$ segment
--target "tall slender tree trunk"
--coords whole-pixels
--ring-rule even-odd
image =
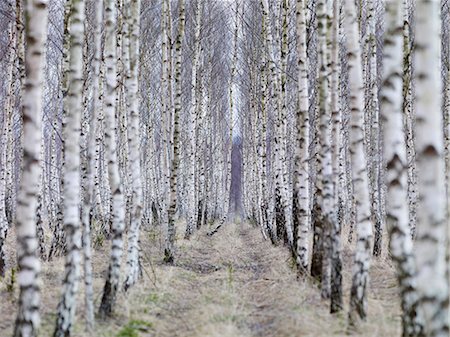
[[[12,123],[13,101],[13,89],[14,87],[13,82],[14,76],[15,54],[13,48],[10,48],[9,52],[6,85],[6,96],[4,100],[3,117],[3,121],[0,138],[0,145],[1,149],[0,156],[0,163],[5,168],[9,167],[8,163],[11,159],[8,155],[8,144],[10,125]],[[2,169],[0,173],[0,277],[5,277],[6,263],[5,242],[9,225],[7,214],[7,169]],[[14,26],[11,22],[8,34],[11,46],[15,45],[14,41],[16,38]]]
[[[289,195],[289,182],[288,171],[287,148],[287,67],[289,47],[288,42],[289,24],[288,20],[289,16],[290,8],[289,0],[282,0],[281,7],[281,60],[280,89],[280,98],[281,103],[278,111],[279,115],[276,122],[277,134],[279,137],[279,149],[281,172],[282,176],[280,181],[281,185],[281,203],[283,215],[283,224],[281,224],[284,228],[288,245],[293,250],[294,245],[292,215],[292,206]]]
[[[403,26],[403,108],[405,135],[407,148],[408,176],[409,224],[412,237],[415,237],[417,201],[416,164],[414,138],[414,131],[415,119],[413,103],[413,86],[411,44],[409,17],[409,0],[403,0],[404,11]]]
[[[176,198],[178,178],[179,156],[179,121],[182,107],[181,94],[182,96],[181,79],[182,45],[184,36],[185,20],[185,4],[184,0],[179,0],[179,23],[175,49],[176,54],[175,75],[175,104],[174,111],[173,134],[173,144],[172,142],[173,154],[172,163],[170,173],[170,189],[168,214],[167,233],[166,233],[164,258],[165,262],[170,264],[174,262],[175,221],[175,216],[177,204],[177,198]]]
[[[330,266],[329,243],[331,229],[334,224],[334,189],[332,175],[331,130],[331,120],[329,82],[329,54],[327,46],[328,28],[329,15],[326,0],[319,0],[317,7],[318,17],[319,81],[318,134],[320,149],[319,158],[318,162],[319,166],[316,179],[316,194],[318,197],[318,211],[314,220],[315,234],[321,236],[314,241],[313,254],[319,254],[318,258],[312,260],[319,262],[311,268],[317,267],[317,275],[321,282],[321,294],[323,298],[328,298],[330,293]]]
[[[110,261],[107,275],[100,306],[99,313],[102,318],[112,315],[115,304],[119,284],[120,274],[120,265],[123,249],[123,233],[125,225],[125,216],[123,187],[120,178],[117,154],[115,107],[116,109],[117,84],[116,61],[116,34],[115,30],[117,14],[115,0],[106,0],[105,3],[105,50],[106,72],[105,76],[106,82],[105,107],[105,130],[106,152],[108,167],[108,172],[112,201],[112,224],[111,228],[112,242]]]
[[[418,174],[418,193],[421,199],[417,209],[417,218],[418,224],[416,232],[415,253],[417,272],[415,279],[418,294],[417,307],[419,318],[423,321],[424,331],[419,336],[448,336],[449,330],[449,286],[446,277],[446,240],[449,223],[446,217],[444,161],[443,154],[443,125],[441,107],[440,34],[441,30],[440,17],[440,1],[417,0],[416,5],[415,67],[417,81],[416,86],[416,154]]]
[[[202,4],[202,0],[197,0],[196,6],[194,44],[194,54],[192,63],[191,80],[191,102],[189,111],[188,134],[189,143],[188,147],[189,151],[188,168],[188,193],[187,224],[185,237],[189,238],[195,227],[197,215],[196,188],[195,189],[196,167],[196,149],[197,107],[198,73],[200,53],[200,43]]]
[[[40,322],[39,309],[40,303],[39,294],[40,290],[39,283],[40,264],[37,251],[38,246],[36,234],[36,220],[35,216],[38,198],[40,173],[41,173],[40,157],[42,117],[42,99],[44,72],[43,56],[47,33],[47,17],[48,13],[47,0],[26,0],[25,5],[25,36],[27,44],[27,49],[25,55],[25,65],[26,73],[24,89],[22,110],[23,116],[23,135],[24,165],[19,187],[16,226],[18,264],[19,270],[18,277],[19,291],[18,309],[14,332],[14,337],[32,337],[37,335]]]
[[[300,272],[306,273],[309,265],[309,240],[311,224],[310,195],[309,158],[310,157],[309,148],[309,110],[307,61],[306,46],[306,5],[305,0],[297,0],[296,5],[296,24],[297,46],[298,82],[297,94],[298,104],[296,112],[296,141],[294,181],[294,208],[297,213],[293,215],[297,222],[297,266]]]
[[[342,290],[342,271],[341,248],[341,231],[344,221],[343,216],[345,201],[344,197],[345,193],[344,188],[344,184],[340,184],[340,176],[344,174],[341,164],[342,159],[340,155],[342,140],[342,121],[339,98],[339,43],[340,29],[339,25],[340,13],[340,0],[333,0],[331,30],[331,52],[330,56],[331,76],[331,84],[330,82],[332,137],[331,135],[332,153],[332,163],[334,194],[334,205],[336,214],[330,230],[330,244],[331,264],[330,287],[330,312],[335,313],[341,311],[343,307]]]
[[[130,120],[128,134],[129,138],[131,175],[132,191],[132,202],[131,223],[128,235],[128,251],[126,277],[124,288],[127,289],[135,283],[140,275],[139,254],[139,232],[142,218],[143,200],[143,191],[141,177],[140,152],[139,153],[140,140],[139,125],[140,127],[138,87],[139,71],[139,56],[140,44],[139,40],[140,24],[140,8],[141,4],[140,0],[131,0],[129,6],[130,13],[129,18],[130,31],[131,35],[130,42],[130,77],[127,81],[128,95],[128,99],[130,106]]]
[[[368,0],[367,35],[368,35],[367,52],[367,60],[368,64],[366,77],[368,82],[367,87],[368,98],[367,101],[369,112],[369,123],[366,123],[366,127],[369,128],[368,154],[368,163],[371,182],[369,182],[371,189],[371,199],[372,205],[371,207],[375,229],[374,236],[373,255],[380,256],[382,251],[383,225],[383,221],[381,203],[380,164],[382,161],[382,156],[380,153],[380,139],[379,116],[378,85],[377,50],[376,35],[375,0]]]
[[[70,335],[75,315],[77,291],[79,286],[82,240],[81,242],[80,201],[80,132],[81,127],[83,80],[83,51],[85,7],[84,0],[70,0],[72,3],[69,21],[70,42],[69,59],[69,71],[67,75],[68,91],[65,97],[67,101],[66,121],[63,131],[63,137],[65,138],[63,183],[64,200],[63,198],[64,216],[63,220],[66,237],[67,251],[62,296],[57,308],[58,314],[54,333],[55,337]]]
[[[365,319],[367,314],[367,291],[369,275],[368,272],[370,264],[371,254],[372,225],[371,221],[369,187],[363,141],[364,137],[363,126],[364,97],[361,55],[355,5],[353,0],[345,0],[345,29],[347,37],[347,52],[349,72],[350,102],[350,149],[352,172],[352,177],[356,202],[356,223],[357,239],[355,257],[352,274],[352,281],[349,316],[350,324],[357,324],[358,318]]]
[[[161,201],[160,212],[161,221],[165,226],[168,222],[168,210],[169,198],[165,196],[169,195],[170,185],[169,187],[170,174],[170,159],[172,155],[172,149],[171,124],[173,112],[172,85],[172,43],[170,1],[168,0],[163,0],[162,7],[162,51],[163,59],[161,100],[162,102],[162,121],[161,125],[162,133],[162,148],[161,153],[162,171],[162,183],[163,197]]]
[[[267,159],[268,149],[267,145],[268,125],[268,102],[267,97],[269,92],[268,89],[268,83],[267,64],[268,60],[265,48],[263,48],[263,64],[261,74],[261,112],[262,116],[261,127],[261,147],[260,158],[262,169],[261,175],[262,193],[262,203],[261,207],[262,209],[263,219],[265,222],[264,226],[273,243],[276,241],[276,234],[273,227],[273,215],[269,206],[269,200],[272,196],[269,192],[269,185],[267,167]],[[261,19],[262,23],[262,38],[266,41],[267,35],[267,17],[263,15]]]

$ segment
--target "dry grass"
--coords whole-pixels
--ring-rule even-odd
[[[205,235],[206,229],[201,230],[189,240],[180,239],[183,231],[180,223],[178,231],[176,262],[175,266],[165,266],[161,260],[161,244],[159,231],[143,231],[142,236],[144,264],[144,278],[127,295],[120,294],[114,319],[97,324],[93,336],[117,336],[121,337],[152,336],[170,337],[179,336],[340,336],[348,334],[346,315],[351,273],[352,254],[347,243],[344,244],[344,289],[346,306],[344,313],[332,316],[328,312],[328,302],[321,299],[317,287],[308,280],[298,280],[290,257],[285,247],[276,247],[263,240],[258,229],[244,223],[224,225],[212,238]],[[384,256],[372,263],[369,297],[369,320],[353,332],[353,336],[395,336],[400,334],[399,304],[393,267]],[[42,281],[42,336],[50,336],[55,320],[55,313],[63,271],[63,260],[59,258],[43,266]],[[0,325],[0,336],[9,336],[13,325],[18,289],[11,293],[7,291],[8,276],[0,284],[0,314],[2,318]],[[110,247],[105,246],[94,253],[95,301],[98,307]],[[89,336],[84,331],[83,314],[79,314],[73,336]],[[80,294],[80,307],[84,303]],[[13,247],[11,240],[8,247]]]

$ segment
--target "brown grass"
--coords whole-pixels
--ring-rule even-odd
[[[246,223],[224,225],[214,237],[206,237],[206,229],[199,231],[189,240],[181,239],[183,232],[182,224],[178,225],[176,261],[175,266],[167,266],[162,263],[160,230],[143,231],[142,238],[144,265],[144,276],[140,283],[130,290],[128,296],[120,294],[114,319],[97,323],[93,336],[165,336],[169,337],[180,336],[342,336],[348,334],[346,314],[351,276],[352,253],[346,241],[346,233],[343,234],[344,281],[345,309],[342,314],[329,315],[329,303],[321,299],[316,285],[310,280],[298,280],[290,257],[285,247],[276,247],[263,240],[259,230]],[[400,334],[400,312],[394,270],[386,256],[373,260],[369,296],[369,319],[351,334],[357,336],[395,336]],[[50,263],[44,263],[42,275],[42,336],[51,336],[63,272],[63,259],[59,258]],[[11,336],[18,292],[7,293],[8,275],[0,284],[0,314],[2,318],[0,325],[0,336]],[[106,245],[94,252],[94,272],[95,306],[99,304],[105,271],[107,267],[109,247]],[[82,288],[80,287],[79,313],[73,336],[90,336],[84,331]],[[14,237],[10,234],[8,246],[12,249]],[[138,335],[126,335],[127,328]]]

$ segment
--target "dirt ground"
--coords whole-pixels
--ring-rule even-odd
[[[400,335],[400,311],[394,269],[386,257],[374,260],[371,269],[368,320],[351,333],[347,328],[347,312],[348,308],[352,253],[347,244],[343,244],[345,309],[341,314],[329,315],[329,302],[321,299],[317,286],[309,279],[297,279],[293,261],[285,247],[272,245],[263,239],[259,229],[245,223],[224,225],[213,237],[206,236],[207,229],[200,230],[189,240],[182,239],[183,229],[178,227],[176,259],[175,266],[163,265],[161,252],[162,244],[159,230],[142,231],[142,251],[144,274],[140,282],[126,294],[121,293],[117,299],[118,303],[114,318],[104,322],[97,322],[92,336],[134,337],[145,336],[190,336],[194,337],[209,336],[341,336],[349,334],[356,336],[382,336],[387,337]],[[55,320],[55,310],[58,300],[63,271],[63,257],[44,263],[42,274],[42,319],[41,336],[51,336]],[[0,337],[12,335],[18,291],[16,285],[10,288],[11,277],[10,272],[0,283]],[[109,248],[107,244],[94,251],[94,275],[95,305],[99,305],[108,256]],[[72,336],[91,336],[84,331],[83,304],[83,285],[80,289],[77,319]]]

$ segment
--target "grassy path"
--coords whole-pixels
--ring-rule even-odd
[[[161,261],[161,240],[158,232],[142,232],[144,276],[140,283],[130,291],[129,296],[121,294],[118,299],[119,305],[114,319],[97,324],[94,336],[130,337],[149,336],[167,337],[186,336],[198,337],[207,336],[227,337],[252,336],[341,336],[347,334],[345,313],[333,316],[328,313],[328,301],[322,301],[317,287],[308,280],[297,280],[292,260],[285,247],[275,247],[263,239],[258,229],[245,224],[226,224],[212,237],[206,237],[206,229],[196,232],[190,241],[181,239],[183,229],[178,228],[176,262],[174,266],[164,265]],[[373,263],[369,307],[369,321],[361,326],[354,336],[399,336],[400,322],[395,280],[391,267],[384,259]],[[42,336],[50,336],[53,327],[58,294],[58,277],[62,271],[62,259],[43,266],[43,282],[54,286],[43,288],[43,317]],[[95,251],[94,259],[96,307],[100,298],[106,266],[108,247]],[[348,295],[350,274],[351,252],[344,249],[344,292]],[[83,318],[80,314],[74,330],[74,336],[89,336],[83,330]],[[0,305],[0,314],[8,314],[12,320],[11,311],[6,311],[15,303],[12,298],[8,306],[4,300]],[[0,336],[7,336],[13,322],[0,327]],[[80,293],[80,306],[84,302]]]

